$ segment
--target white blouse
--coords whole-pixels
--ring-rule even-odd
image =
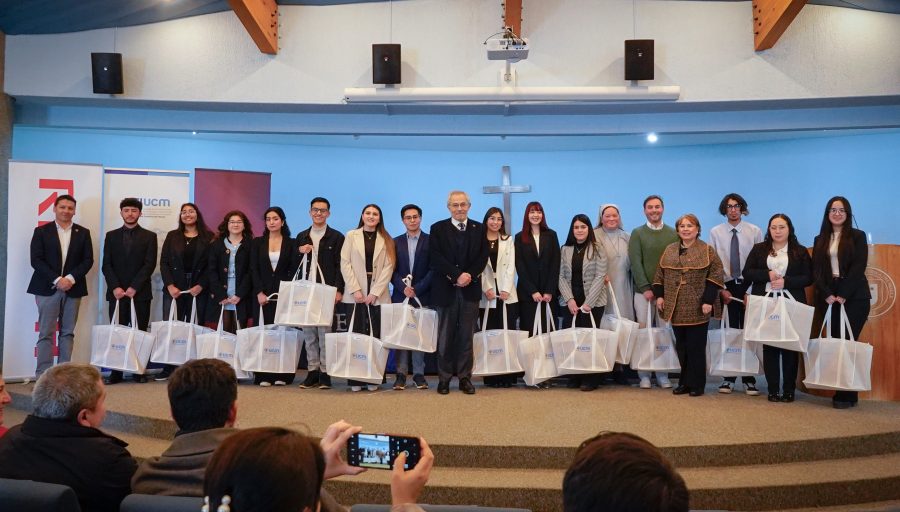
[[[770,270],[776,272],[780,277],[784,277],[788,266],[788,252],[787,254],[788,245],[786,245],[775,252],[775,256],[769,254],[767,258],[767,265]],[[766,284],[766,292],[772,291],[771,282]]]
[[[832,233],[831,238],[831,242],[829,248],[829,254],[830,258],[833,277],[839,277],[840,273],[838,257],[838,249],[840,241],[840,233]]]
[[[280,251],[269,251],[269,258],[273,271],[276,269],[280,256]]]

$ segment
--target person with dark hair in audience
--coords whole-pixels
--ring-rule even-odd
[[[478,314],[481,319],[485,318],[485,310],[489,310],[485,325],[481,325],[481,330],[503,329],[504,311],[507,319],[507,328],[515,330],[518,319],[518,299],[515,283],[516,272],[515,263],[515,241],[506,231],[504,214],[500,208],[490,207],[483,218],[489,253],[488,263],[481,277],[482,298],[479,305],[482,311]],[[519,374],[514,373],[509,375],[485,376],[483,379],[485,386],[509,388],[516,385]]]
[[[76,209],[76,199],[65,193],[56,198],[53,209],[55,218],[53,222],[35,228],[30,245],[30,261],[34,271],[28,286],[28,293],[34,295],[38,311],[38,338],[36,348],[36,373],[37,377],[53,364],[53,334],[59,329],[57,341],[59,363],[70,361],[74,343],[74,334],[81,298],[88,294],[87,275],[94,263],[91,234],[89,230],[73,222]]]
[[[64,363],[46,370],[37,381],[32,392],[33,411],[22,424],[12,427],[7,434],[0,438],[0,478],[37,481],[68,486],[76,493],[82,511],[117,512],[121,501],[131,492],[130,481],[136,469],[136,463],[126,448],[126,443],[99,430],[106,413],[105,401],[106,391],[99,372],[95,367],[86,364]]]
[[[151,281],[152,275],[156,267],[158,241],[155,233],[138,225],[143,206],[141,200],[136,198],[125,198],[120,203],[120,214],[123,220],[123,226],[106,233],[103,249],[102,272],[106,281],[109,315],[112,322],[117,303],[119,307],[119,324],[136,326],[140,330],[148,331],[152,296]],[[105,382],[111,386],[122,381],[123,371],[112,370]],[[147,376],[135,373],[132,378],[136,382],[147,382]],[[137,319],[130,318],[132,300],[135,308]]]
[[[355,427],[343,421],[330,425],[319,444],[312,438],[296,431],[277,427],[265,427],[244,430],[226,439],[215,452],[207,468],[204,486],[204,512],[216,511],[243,512],[317,512],[322,501],[324,480],[346,475],[354,475],[364,472],[364,468],[349,466],[341,457],[341,451],[351,436],[361,431],[361,427]],[[404,471],[406,456],[401,453],[395,460],[391,477],[392,512],[422,512],[421,508],[415,504],[430,475],[434,460],[433,454],[425,441],[420,438],[421,454],[419,463],[412,469]]]
[[[724,285],[724,273],[721,261],[713,248],[699,239],[701,227],[695,214],[684,214],[676,220],[675,225],[680,241],[666,247],[660,259],[653,282],[653,291],[661,319],[670,323],[675,336],[675,346],[681,368],[679,384],[672,392],[676,395],[688,394],[692,397],[703,396],[706,379],[706,349],[708,324],[711,316],[720,305],[719,294]]]
[[[327,220],[330,215],[330,203],[325,197],[314,197],[310,203],[310,214],[312,225],[297,235],[296,241],[301,261],[303,256],[309,254],[312,260],[308,262],[308,272],[305,277],[312,275],[313,267],[317,261],[321,269],[321,275],[317,274],[317,281],[337,288],[335,303],[341,303],[344,289],[344,279],[340,268],[341,252],[345,235],[327,225]],[[303,327],[303,334],[307,357],[308,371],[306,379],[298,386],[303,389],[315,388],[324,389],[331,389],[331,379],[327,372],[326,358],[325,335],[331,331],[331,326],[319,326],[317,327]]]
[[[858,339],[867,320],[871,306],[871,293],[865,272],[868,256],[865,232],[853,227],[854,219],[849,199],[836,195],[827,201],[819,233],[815,238],[812,258],[816,292],[816,305],[818,316],[822,318],[827,307],[831,305],[831,336],[840,338],[841,324],[840,309],[845,309],[853,336]],[[833,397],[833,408],[844,409],[857,406],[858,391],[836,391]]]
[[[180,209],[178,228],[167,233],[160,256],[160,272],[165,288],[162,295],[163,301],[162,311],[164,320],[169,320],[169,314],[172,301],[176,302],[176,320],[190,321],[193,300],[197,303],[197,321],[200,325],[205,321],[208,295],[205,291],[208,286],[207,266],[208,262],[208,250],[214,235],[208,228],[198,207],[193,203],[183,203]],[[158,381],[165,381],[176,366],[165,364],[162,372],[154,378]]]
[[[11,403],[11,397],[6,389],[6,384],[3,378],[2,372],[0,375],[0,438],[9,430],[3,425],[4,416],[3,418],[3,410],[7,404]]]
[[[295,242],[290,236],[290,232],[284,212],[281,207],[273,206],[264,211],[265,230],[263,235],[254,239],[251,254],[251,270],[253,289],[257,299],[258,305],[262,307],[263,317],[256,319],[259,325],[274,324],[276,304],[268,297],[278,292],[281,281],[291,281],[299,264]],[[256,372],[254,382],[262,387],[277,386],[284,386],[292,383],[296,375],[296,371],[289,373],[276,373]]]
[[[563,479],[563,512],[685,512],[689,511],[689,492],[683,479],[659,449],[644,439],[631,433],[604,432],[581,444]]]
[[[536,201],[526,204],[522,230],[515,237],[515,247],[516,269],[518,274],[517,293],[519,298],[520,320],[520,329],[532,332],[537,315],[542,315],[544,333],[549,330],[545,316],[548,307],[553,318],[557,318],[557,305],[553,299],[558,293],[560,270],[560,248],[557,233],[548,227],[542,205]],[[537,385],[541,388],[550,388],[550,380]]]
[[[792,222],[786,214],[778,213],[770,218],[764,241],[753,246],[744,265],[743,276],[746,283],[751,286],[751,294],[761,296],[772,291],[787,290],[799,302],[806,303],[805,287],[812,283],[811,259],[806,248],[798,242]],[[763,345],[764,369],[768,386],[768,400],[772,402],[794,402],[800,353],[768,345]]]
[[[607,261],[606,254],[597,241],[588,216],[584,214],[577,214],[572,219],[565,243],[561,248],[561,265],[558,284],[560,305],[564,310],[564,327],[590,327],[595,326],[599,328],[607,301]],[[579,387],[583,391],[593,391],[600,385],[602,373],[569,375],[569,388]]]
[[[225,214],[223,221],[218,227],[218,235],[209,250],[207,271],[210,297],[213,305],[208,308],[207,322],[216,325],[224,306],[223,329],[228,332],[235,333],[239,324],[246,327],[253,313],[252,288],[252,274],[250,268],[253,235],[251,222],[242,211],[234,210]]]
[[[424,308],[430,306],[430,294],[432,275],[429,259],[429,234],[421,231],[422,209],[414,204],[407,204],[400,209],[401,219],[406,229],[405,233],[394,238],[397,256],[396,264],[391,279],[392,287],[391,302],[400,303],[408,299],[410,304],[417,308],[420,303]],[[412,359],[414,385],[418,389],[429,389],[425,376],[425,352],[411,350],[394,350],[397,371],[393,390],[403,390],[406,386],[406,378],[409,368],[409,360]]]

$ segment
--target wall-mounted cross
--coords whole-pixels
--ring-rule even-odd
[[[511,193],[522,193],[531,192],[531,185],[511,185],[511,172],[509,166],[502,166],[502,184],[499,186],[483,186],[483,194],[494,194],[498,193],[503,194],[503,210],[507,233],[513,235],[511,220]]]

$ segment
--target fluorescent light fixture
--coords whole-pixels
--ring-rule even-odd
[[[527,102],[609,102],[632,101],[676,101],[680,97],[680,86],[611,86],[609,87],[476,87],[436,88],[348,88],[344,90],[344,102],[349,103],[448,103],[463,102],[480,103],[491,102],[504,103]]]
[[[656,133],[655,132],[651,132],[647,134],[646,138],[647,142],[648,142],[652,144],[657,142],[658,141],[658,137]]]

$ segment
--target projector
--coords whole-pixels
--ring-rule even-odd
[[[490,39],[485,42],[488,60],[504,60],[510,62],[517,62],[523,59],[527,59],[529,51],[528,40],[523,38],[500,38],[496,39]]]

